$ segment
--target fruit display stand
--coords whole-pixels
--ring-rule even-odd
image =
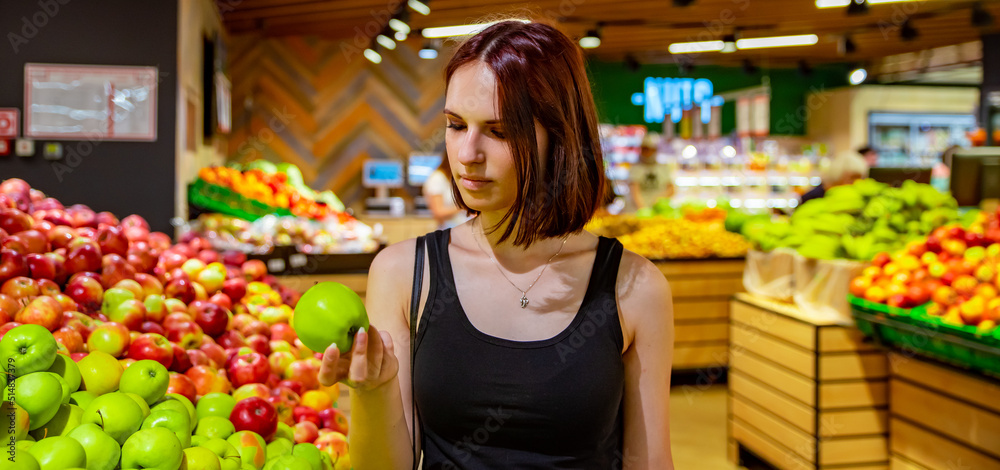
[[[890,379],[890,404],[889,415],[891,468],[895,470],[966,469],[1000,469],[1000,403],[996,398],[1000,392],[1000,381],[977,375],[940,363],[921,359],[907,353],[893,352],[888,357],[892,365]]]
[[[857,329],[828,321],[818,321],[810,317],[809,313],[792,305],[766,300],[746,294],[737,294],[730,304],[729,433],[730,457],[734,462],[746,456],[747,452],[779,469],[888,469],[888,361],[885,353],[863,341],[863,335]]]
[[[729,299],[735,294],[743,291],[742,279],[745,263],[744,259],[707,259],[703,260],[665,260],[653,262],[670,282],[673,299],[675,334],[675,343],[673,367],[674,371],[688,371],[697,370],[705,375],[704,379],[713,380],[722,372],[712,368],[722,368],[728,365],[729,316]]]

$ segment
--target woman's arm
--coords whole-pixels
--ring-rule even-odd
[[[411,240],[389,246],[375,258],[369,271],[366,305],[371,324],[370,333],[357,333],[351,354],[341,357],[334,346],[326,351],[319,381],[326,384],[342,380],[350,385],[351,413],[351,429],[350,440],[352,463],[355,469],[398,469],[411,468],[413,456],[411,446],[411,410],[408,308],[413,267],[415,242]]]
[[[438,225],[442,225],[461,211],[461,209],[454,207],[450,208],[445,206],[443,195],[439,194],[433,194],[426,197],[428,207]]]
[[[623,357],[625,368],[624,427],[624,453],[622,457],[624,469],[644,469],[673,470],[670,440],[669,398],[674,335],[672,301],[670,287],[663,274],[649,261],[627,250],[623,255],[618,277],[617,294],[626,347]]]

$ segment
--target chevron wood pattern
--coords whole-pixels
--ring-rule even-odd
[[[418,57],[419,44],[414,41],[399,44],[395,51],[382,51],[383,61],[377,65],[366,60],[352,43],[298,36],[267,38],[255,35],[233,36],[229,43],[229,74],[232,79],[233,128],[229,140],[229,160],[241,162],[262,158],[275,162],[290,162],[300,167],[307,185],[317,190],[332,190],[349,206],[359,209],[367,194],[361,186],[362,161],[371,158],[404,160],[412,150],[439,151],[443,149],[444,66],[450,54],[442,53],[437,60],[425,60]],[[401,196],[417,195],[419,187],[399,191]]]

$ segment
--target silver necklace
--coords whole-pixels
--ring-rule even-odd
[[[479,248],[491,261],[500,273],[515,289],[519,291],[522,295],[519,301],[522,309],[526,308],[529,304],[529,300],[526,295],[540,278],[553,259],[560,254],[568,239],[568,234],[563,240],[558,251],[548,259],[536,278],[528,287],[527,289],[522,290],[512,281],[506,275],[495,258],[484,249],[478,239],[475,239],[476,243]],[[481,227],[480,234],[485,238],[485,234]]]

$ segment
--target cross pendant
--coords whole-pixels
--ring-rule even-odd
[[[522,309],[527,307],[526,306],[528,305],[529,301],[526,297],[526,295],[524,292],[520,300],[520,305]]]

